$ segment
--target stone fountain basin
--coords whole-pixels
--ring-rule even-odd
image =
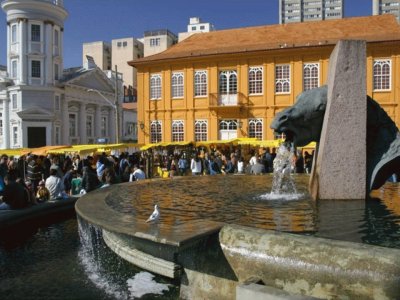
[[[346,215],[346,211],[365,212],[365,201],[328,202],[316,208],[316,203],[307,197],[294,201],[260,201],[255,195],[265,193],[272,180],[272,175],[259,176],[223,176],[177,177],[173,179],[156,179],[116,185],[91,192],[78,200],[75,206],[79,219],[94,225],[102,230],[103,238],[112,251],[128,261],[142,268],[167,277],[179,279],[181,286],[181,298],[233,299],[238,295],[248,294],[250,289],[251,298],[258,293],[264,296],[272,294],[269,288],[260,288],[260,283],[286,293],[289,300],[290,295],[320,297],[360,297],[371,299],[378,295],[393,299],[400,295],[397,287],[400,283],[400,250],[318,238],[276,232],[268,229],[304,233],[316,233],[324,224],[315,222],[316,209],[323,212],[327,207],[330,215],[338,204],[341,218],[363,219],[364,215]],[[160,222],[155,224],[144,223],[156,203],[160,206],[161,214]],[[300,187],[308,180],[309,176],[297,176],[296,182]],[[351,232],[360,225],[348,220],[346,230]],[[351,288],[346,286],[347,281],[353,284]],[[251,228],[243,225],[250,225],[257,228]],[[317,252],[321,255],[308,255]],[[329,230],[333,230],[328,223]]]

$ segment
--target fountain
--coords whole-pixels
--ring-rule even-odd
[[[276,165],[281,177],[243,175],[176,177],[172,179],[156,179],[118,185],[91,192],[77,201],[76,209],[80,222],[94,227],[107,246],[122,258],[141,268],[176,280],[180,286],[180,297],[184,299],[253,299],[274,296],[289,299],[295,295],[299,300],[303,297],[361,299],[399,299],[400,267],[398,258],[400,254],[400,211],[390,198],[396,193],[395,200],[400,201],[398,186],[390,185],[366,198],[353,193],[353,201],[340,197],[315,201],[307,191],[308,175],[298,175],[291,177],[287,171],[290,152],[282,148],[281,156],[287,158]],[[262,197],[275,180],[278,186],[288,188],[292,178],[296,183],[298,198],[294,200]],[[323,162],[317,160],[313,178],[319,196],[325,187],[320,185],[325,182]],[[335,126],[322,118],[324,128],[321,139],[327,145],[320,145],[318,157],[324,157],[326,150],[330,148],[326,126]],[[150,224],[145,222],[156,204],[160,207],[161,217],[158,223]],[[367,179],[365,175],[361,190],[366,193]],[[341,185],[333,185],[333,189],[341,190]],[[357,163],[367,169],[367,163]],[[379,162],[374,161],[375,166],[379,166]],[[296,136],[297,142],[302,137]]]

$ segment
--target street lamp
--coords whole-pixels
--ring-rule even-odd
[[[115,66],[115,99],[114,103],[111,101],[101,93],[102,92],[96,89],[89,89],[86,91],[91,92],[95,92],[100,95],[103,99],[113,107],[115,111],[116,127],[116,143],[118,144],[120,140],[119,141],[120,125],[119,109],[118,94],[118,77],[117,66]]]
[[[112,106],[115,111],[116,119],[116,142],[118,145],[119,141],[119,115],[118,106],[118,102],[113,103],[98,90],[94,89],[88,89],[87,92],[95,92],[101,96],[106,102]]]

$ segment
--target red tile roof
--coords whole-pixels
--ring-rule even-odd
[[[128,62],[132,66],[137,66],[148,63],[183,58],[222,54],[240,53],[254,51],[270,50],[284,48],[303,47],[334,44],[341,39],[350,39],[365,40],[368,42],[372,42],[400,40],[400,26],[393,15],[387,14],[386,15],[348,18],[332,20],[285,24],[252,27],[215,31],[207,33],[198,33],[171,47],[165,51],[154,55],[135,60]]]

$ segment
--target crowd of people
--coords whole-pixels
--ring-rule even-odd
[[[0,159],[0,210],[19,209],[49,201],[54,201],[64,199],[86,193],[96,189],[106,187],[112,184],[145,179],[146,175],[140,167],[141,160],[140,156],[133,154],[121,153],[118,157],[104,154],[93,156],[88,156],[82,160],[79,155],[62,157],[49,155],[45,156],[30,155],[17,158],[2,155]]]
[[[132,154],[122,153],[118,156],[104,154],[91,156],[81,159],[79,155],[71,156],[62,156],[52,155],[44,156],[30,155],[17,158],[2,155],[0,159],[0,210],[13,209],[18,209],[49,201],[54,201],[87,193],[99,188],[103,188],[117,183],[141,180],[154,175],[147,176],[143,170],[148,161],[143,153],[137,152]],[[273,164],[276,154],[275,149],[266,148],[261,151],[252,151],[245,160],[239,149],[235,150],[216,150],[208,152],[200,151],[183,151],[171,153],[153,154],[153,164],[158,166],[167,171],[170,176],[231,174],[236,173],[260,174],[273,172]],[[312,155],[305,152],[304,158],[300,152],[294,156],[293,167],[293,172],[300,173],[311,171]]]
[[[260,151],[252,150],[249,159],[245,159],[241,154],[239,150],[232,151],[226,150],[218,150],[210,152],[200,153],[195,153],[189,158],[186,152],[184,152],[167,155],[159,155],[156,159],[157,164],[163,169],[169,172],[169,177],[189,175],[205,175],[228,174],[238,173],[241,174],[260,174],[273,172],[273,162],[276,156],[276,148],[265,148]],[[306,151],[303,156],[300,150],[294,155],[293,166],[293,173],[310,173],[312,162],[312,155]]]

